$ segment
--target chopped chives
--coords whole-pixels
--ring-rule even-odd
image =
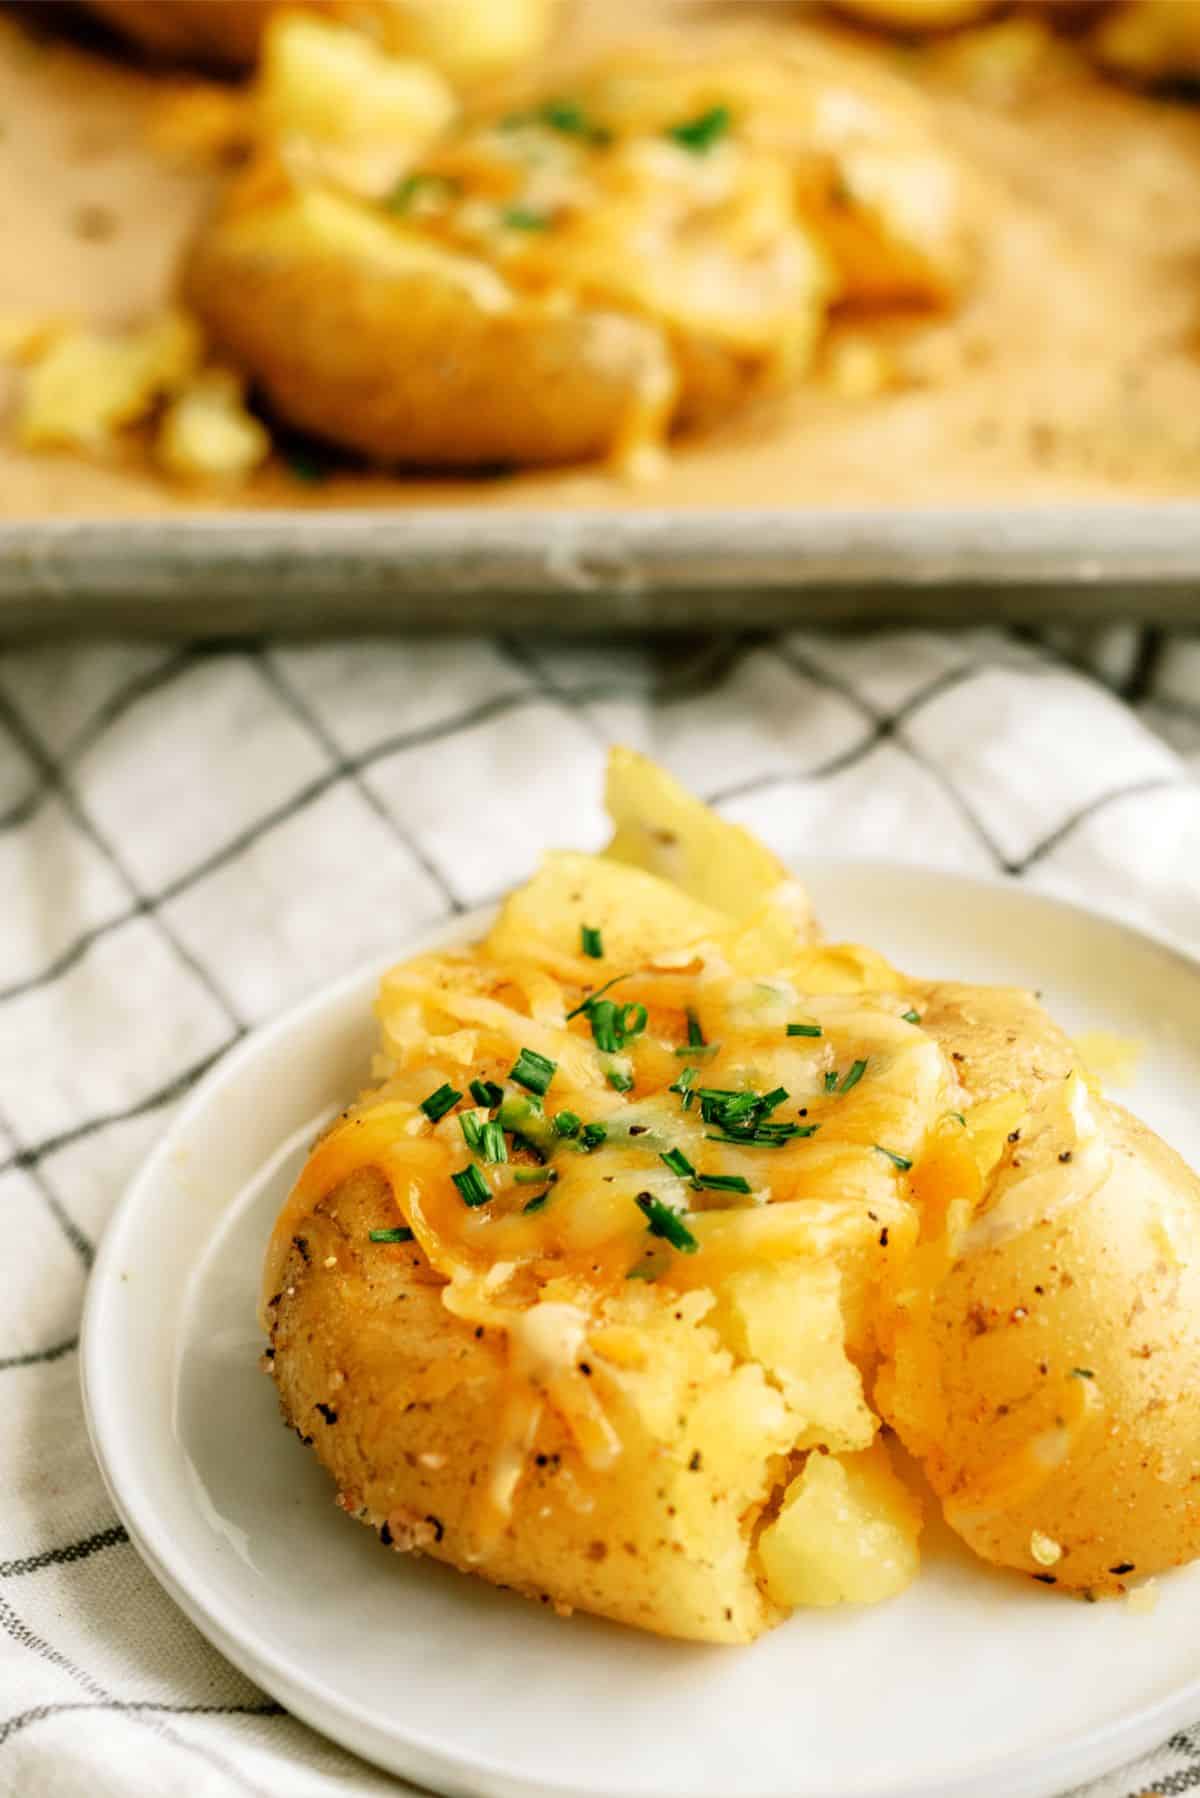
[[[660,1158],[672,1172],[683,1177],[692,1177],[695,1173],[695,1169],[681,1150],[676,1148],[660,1154]]]
[[[786,1036],[793,1037],[820,1038],[823,1034],[821,1026],[815,1024],[789,1023],[786,1027]]]
[[[611,1088],[621,1093],[626,1093],[632,1090],[634,1085],[633,1077],[619,1069],[611,1068],[606,1073],[607,1082]]]
[[[513,1081],[539,1096],[544,1095],[557,1070],[557,1063],[526,1047],[522,1047],[509,1076]]]
[[[388,210],[401,213],[409,211],[415,200],[424,193],[443,202],[452,200],[460,190],[461,184],[453,178],[429,171],[416,171],[403,178],[384,199],[383,203]]]
[[[946,1114],[964,1127],[966,1123],[965,1117],[962,1113],[956,1112],[951,1112]]]
[[[706,1046],[704,1035],[699,1021],[696,1015],[692,1010],[688,1009],[686,1013],[687,1023],[687,1041],[689,1047],[701,1047]]]
[[[503,1089],[495,1083],[474,1078],[470,1083],[470,1091],[477,1104],[490,1109],[500,1104],[503,1097]]]
[[[902,1020],[913,1025],[920,1023],[920,1018],[916,1010],[911,1008],[902,1014]]]
[[[586,1124],[582,1129],[579,1140],[587,1152],[593,1151],[607,1140],[607,1129],[604,1124],[597,1122]]]
[[[765,1095],[760,1102],[761,1112],[764,1116],[775,1109],[789,1097],[788,1090],[778,1086]]]
[[[513,1179],[516,1184],[523,1184],[554,1183],[557,1179],[557,1171],[544,1167],[518,1168],[513,1170]]]
[[[729,108],[720,103],[690,120],[683,121],[669,128],[666,135],[683,148],[695,154],[706,153],[729,130],[732,120]]]
[[[671,1246],[684,1253],[694,1253],[700,1245],[678,1212],[646,1191],[637,1195],[635,1202],[646,1218],[650,1234],[667,1241]]]
[[[622,1005],[617,1009],[616,1028],[624,1041],[644,1033],[648,1020],[648,1012],[644,1004],[635,1002]]]
[[[587,1013],[596,1047],[605,1053],[621,1052],[629,1039],[641,1034],[645,1030],[648,1019],[647,1008],[638,1002],[619,1006],[607,999],[602,999],[590,1006]]]
[[[787,1142],[810,1137],[821,1127],[817,1124],[805,1125],[782,1123],[777,1125],[766,1124],[740,1132],[723,1131],[706,1133],[706,1139],[730,1145],[765,1147],[783,1147]]]
[[[830,1070],[825,1073],[824,1078],[824,1092],[831,1093],[835,1091],[838,1083],[838,1076],[836,1070]]]
[[[320,484],[328,479],[332,471],[330,465],[323,459],[306,449],[294,449],[286,454],[285,459],[289,471],[296,479],[309,484]]]
[[[380,1243],[402,1243],[414,1240],[414,1233],[412,1229],[406,1226],[400,1226],[372,1230],[368,1232],[368,1237],[371,1242]]]
[[[609,141],[610,133],[607,128],[596,124],[589,120],[582,107],[572,101],[559,99],[546,102],[536,115],[539,120],[555,130],[568,135],[580,136],[593,143],[601,144]]]
[[[837,1090],[840,1094],[844,1094],[853,1088],[861,1079],[868,1065],[866,1058],[854,1061]]]
[[[658,1271],[652,1264],[639,1264],[628,1271],[625,1277],[629,1280],[640,1280],[653,1282],[657,1279]]]
[[[706,1044],[688,1044],[677,1046],[673,1051],[676,1056],[699,1060],[706,1060],[716,1055],[720,1047],[720,1043],[710,1043]]]
[[[901,1171],[909,1171],[913,1165],[912,1160],[894,1152],[880,1144],[874,1144],[875,1149],[889,1160]]]
[[[727,1089],[699,1088],[698,1092],[701,1102],[701,1112],[705,1122],[726,1124],[748,1118],[758,1110],[760,1101],[755,1093]]]
[[[555,1115],[552,1122],[555,1133],[560,1137],[567,1138],[573,1138],[578,1136],[582,1127],[580,1118],[574,1113],[568,1110],[563,1110]]]
[[[472,1152],[478,1153],[481,1147],[482,1127],[477,1117],[473,1113],[465,1112],[459,1115],[459,1122],[462,1133],[468,1147]]]
[[[748,1194],[752,1191],[749,1182],[742,1176],[732,1176],[697,1174],[692,1179],[693,1188],[699,1190],[727,1191],[742,1194]]]
[[[444,1115],[463,1097],[462,1093],[445,1083],[421,1102],[420,1108],[432,1122],[436,1122]]]
[[[451,1176],[452,1180],[465,1204],[472,1208],[476,1208],[488,1202],[494,1196],[476,1165],[471,1164]]]
[[[548,228],[552,221],[549,213],[536,211],[530,208],[519,206],[506,208],[502,215],[502,223],[510,229],[525,231],[540,231]]]
[[[549,1195],[548,1189],[528,1200],[522,1209],[524,1215],[541,1211],[546,1205]]]
[[[576,1016],[590,1011],[594,1003],[615,984],[624,979],[631,977],[628,971],[612,977],[600,987],[595,989],[574,1009],[566,1014],[567,1023]]]
[[[504,1094],[497,1115],[497,1121],[503,1129],[510,1131],[543,1152],[555,1141],[552,1125],[545,1117],[542,1101],[537,1095],[511,1090]]]
[[[507,1149],[503,1127],[498,1120],[491,1120],[483,1125],[480,1131],[479,1152],[485,1162],[499,1164],[507,1161]]]
[[[669,1090],[681,1095],[684,1110],[689,1110],[695,1095],[691,1090],[697,1076],[697,1070],[693,1065],[682,1070],[679,1079],[670,1086]]]
[[[588,1015],[595,1044],[602,1052],[611,1053],[619,1051],[623,1041],[618,1028],[618,1010],[615,1004],[608,1000],[601,1000],[590,1008]]]
[[[591,926],[581,924],[581,947],[583,955],[595,959],[602,959],[604,954],[601,930]]]

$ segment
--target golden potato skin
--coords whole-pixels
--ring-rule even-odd
[[[619,438],[633,397],[644,384],[673,386],[674,376],[662,334],[649,322],[610,311],[588,310],[552,315],[515,306],[510,312],[484,312],[463,290],[424,273],[391,274],[366,265],[298,251],[283,257],[245,247],[217,224],[199,237],[184,267],[182,290],[220,351],[250,370],[277,413],[294,425],[384,463],[459,467],[570,462],[604,455]]]
[[[951,1057],[972,1103],[1021,1088],[1032,1101],[1029,1117],[996,1170],[954,1259],[937,1277],[927,1308],[898,1330],[894,1364],[885,1371],[876,1396],[907,1446],[920,1458],[951,1524],[981,1557],[1069,1589],[1104,1592],[1200,1554],[1200,1181],[1174,1151],[1120,1107],[1093,1095],[1086,1098],[1100,1148],[1083,1151],[1060,1099],[1079,1059],[1065,1035],[1029,993],[938,983],[925,988],[921,1022]],[[1040,1477],[1028,1458],[1039,1439],[1048,1453],[1065,1444],[1065,1457]],[[1087,1158],[1103,1151],[1110,1165],[1098,1185]]]
[[[460,13],[438,30],[429,16],[435,9],[427,0],[416,8],[407,0],[83,0],[88,8],[150,54],[235,71],[251,67],[258,58],[264,32],[272,13],[285,9],[320,13],[362,31],[396,54],[426,56],[462,77],[486,74],[535,51],[553,22],[556,0],[525,0],[524,6],[508,4],[504,31],[492,42],[480,37],[481,17],[490,0],[438,0],[444,11]]]
[[[1049,1079],[1064,1079],[1078,1062],[1070,1040],[1033,995],[1023,989],[982,986],[945,981],[928,983],[922,989],[921,1024],[952,1060],[960,1082],[971,1104],[1020,1089],[1033,1094]]]
[[[988,1201],[934,1297],[928,1319],[938,1391],[928,1390],[929,1364],[900,1352],[886,1408],[900,1435],[919,1451],[951,1524],[981,1557],[1067,1588],[1104,1592],[1200,1554],[1200,1182],[1175,1152],[1115,1104],[1091,1100],[1112,1164],[1096,1190],[1071,1199],[1076,1154],[1053,1129],[1012,1150],[1021,1173],[1046,1181],[1044,1202],[1012,1234],[988,1231]],[[1041,1442],[1047,1465],[1030,1462],[1030,1444]],[[1045,1539],[1061,1550],[1061,1559],[1045,1559]]]
[[[997,0],[836,0],[837,10],[870,25],[907,33],[935,32],[959,27],[980,21],[996,10]]]
[[[187,4],[164,4],[162,0],[85,0],[88,9],[142,48],[156,55],[241,69],[254,61],[270,7],[251,0],[188,0]]]
[[[502,1332],[472,1327],[444,1309],[441,1283],[414,1245],[371,1244],[367,1232],[396,1218],[389,1185],[377,1171],[364,1168],[323,1199],[297,1229],[277,1294],[272,1297],[269,1359],[285,1416],[335,1478],[341,1508],[373,1526],[397,1548],[412,1548],[564,1609],[575,1606],[646,1629],[717,1642],[746,1642],[780,1617],[748,1569],[754,1518],[786,1474],[786,1457],[769,1455],[769,1432],[783,1405],[756,1367],[736,1368],[709,1332],[689,1321],[684,1300],[662,1306],[653,1368],[643,1376],[657,1429],[648,1431],[630,1410],[614,1410],[625,1449],[615,1471],[588,1473],[556,1415],[546,1411],[506,1529],[483,1561],[476,1559],[472,1517],[495,1450],[505,1344]]]

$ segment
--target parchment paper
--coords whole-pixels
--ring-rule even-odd
[[[702,442],[680,445],[663,480],[635,488],[593,468],[458,481],[382,477],[351,469],[313,485],[278,463],[232,495],[168,485],[137,450],[106,466],[69,455],[29,457],[0,441],[0,518],[160,515],[224,507],[469,505],[511,508],[642,508],[886,506],[1180,497],[1200,492],[1200,109],[1126,93],[1067,57],[1013,110],[968,98],[959,75],[925,72],[946,140],[980,171],[980,264],[970,299],[954,321],[895,324],[912,383],[895,393],[849,402],[818,376],[788,397],[757,405]],[[32,32],[20,12],[0,15],[0,315],[42,310],[116,322],[139,317],[169,293],[176,248],[208,201],[215,176],[166,162],[146,145],[147,126],[172,76],[55,30],[63,7]],[[571,44],[654,22],[663,5],[582,3]],[[779,4],[737,9],[759,29],[786,34],[813,28],[810,8]],[[919,71],[927,58],[905,56],[905,67]]]

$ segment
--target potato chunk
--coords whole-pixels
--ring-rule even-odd
[[[918,1571],[919,1504],[893,1471],[885,1444],[879,1442],[863,1453],[847,1456],[810,1454],[801,1475],[791,1484],[778,1517],[763,1531],[758,1548],[768,1594],[780,1606],[829,1606],[846,1603],[875,1603],[899,1593],[910,1584]]]
[[[841,1277],[835,1264],[823,1261],[747,1270],[728,1281],[725,1303],[717,1320],[725,1340],[738,1356],[757,1361],[779,1386],[801,1426],[795,1442],[798,1448],[819,1444],[838,1449],[864,1449],[871,1443],[877,1423],[864,1401],[860,1376],[844,1351],[845,1326],[840,1299]]]

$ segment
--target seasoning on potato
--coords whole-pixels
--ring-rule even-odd
[[[870,950],[821,938],[803,892],[770,853],[632,752],[613,752],[608,797],[617,832],[606,855],[551,854],[476,945],[418,957],[389,971],[380,986],[377,1082],[319,1139],[277,1221],[265,1260],[262,1315],[284,1415],[333,1475],[339,1505],[395,1549],[422,1552],[567,1611],[576,1607],[670,1636],[745,1643],[798,1607],[879,1602],[900,1593],[918,1573],[921,1506],[892,1450],[894,1431],[922,1464],[952,1526],[984,1557],[1064,1589],[1107,1592],[1200,1552],[1193,1493],[1200,1429],[1200,1185],[1180,1160],[1079,1073],[1073,1047],[1028,994],[913,978]]]

